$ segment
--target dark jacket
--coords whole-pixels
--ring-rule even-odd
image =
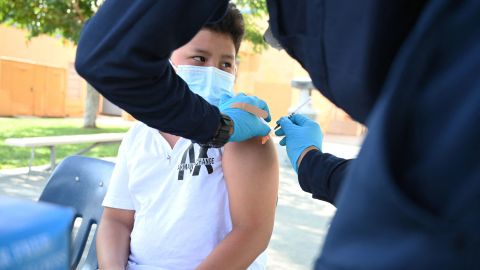
[[[343,170],[344,160],[320,163],[321,158],[328,161],[329,157],[316,152],[306,155],[306,165],[300,165],[300,183],[309,185],[315,196],[333,201],[338,208],[315,269],[480,269],[480,130],[480,1],[473,0],[457,1],[444,0],[430,1],[320,1],[268,0],[272,32],[291,56],[298,60],[309,73],[315,85],[327,97],[357,120],[367,125],[369,130],[357,159],[349,163],[345,178],[337,195],[332,190],[340,180],[336,178],[338,170]]]
[[[291,56],[299,61],[309,73],[316,87],[335,104],[346,111],[355,119],[363,124],[367,124],[367,119],[380,93],[394,59],[418,18],[425,1],[379,1],[375,0],[365,1],[298,1],[294,3],[287,0],[273,0],[268,2],[272,32]],[[319,152],[312,152],[305,156],[299,169],[299,181],[303,190],[312,194],[314,198],[323,200],[334,204],[336,195],[347,171],[349,161]]]

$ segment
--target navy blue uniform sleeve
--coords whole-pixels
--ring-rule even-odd
[[[189,1],[185,0],[165,1],[154,0],[142,1],[120,1],[106,0],[96,14],[86,25],[82,32],[78,46],[75,65],[78,72],[85,79],[106,98],[126,111],[139,120],[154,128],[200,142],[205,142],[213,137],[220,123],[220,114],[218,109],[190,91],[185,83],[174,72],[168,61],[172,51],[188,42],[206,23],[221,19],[227,9],[228,1],[222,0],[207,0]]]
[[[313,198],[325,201],[334,204],[335,199],[340,186],[345,176],[351,160],[339,158],[333,155],[326,153],[322,153],[321,151],[311,150],[303,158],[299,168],[298,175],[300,186],[306,192],[311,193]]]

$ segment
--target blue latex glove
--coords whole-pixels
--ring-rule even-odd
[[[220,103],[219,108],[222,113],[229,116],[233,120],[234,126],[234,130],[229,140],[229,141],[234,142],[244,141],[253,137],[261,136],[265,136],[270,132],[270,128],[266,122],[271,121],[271,118],[268,106],[264,101],[254,96],[248,96],[242,93],[232,97],[228,95],[223,95],[220,99]],[[231,104],[238,102],[247,103],[266,111],[269,115],[264,119],[262,119],[253,114],[238,108],[230,108]]]
[[[291,118],[285,117],[280,118],[277,123],[282,127],[274,132],[278,136],[286,136],[280,141],[280,145],[285,146],[286,144],[286,150],[292,166],[297,173],[298,169],[297,163],[300,156],[305,149],[311,146],[314,146],[320,150],[322,149],[323,134],[319,125],[314,121],[301,114],[294,114]]]

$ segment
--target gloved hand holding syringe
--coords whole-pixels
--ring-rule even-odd
[[[294,170],[298,173],[298,168],[301,161],[301,157],[309,151],[316,149],[320,151],[322,150],[323,133],[318,123],[304,115],[297,113],[300,109],[298,108],[287,117],[281,117],[277,122],[279,128],[274,131],[276,136],[283,137],[279,143],[282,146],[286,146],[287,154]],[[305,106],[309,102],[307,101],[299,107]]]

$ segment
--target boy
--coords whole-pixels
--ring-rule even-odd
[[[222,149],[206,149],[183,138],[153,129],[139,122],[126,135],[119,150],[117,162],[104,203],[105,208],[97,237],[97,251],[100,269],[182,269],[265,269],[265,257],[262,253],[267,247],[272,232],[278,187],[278,166],[274,147],[271,141],[262,146],[258,137],[242,143],[229,143]],[[236,71],[235,60],[244,31],[242,16],[234,5],[230,5],[227,14],[220,22],[206,26],[187,44],[173,52],[171,59],[177,73],[188,84],[190,89],[203,97],[212,104],[217,105],[221,96],[232,92],[234,76]]]

